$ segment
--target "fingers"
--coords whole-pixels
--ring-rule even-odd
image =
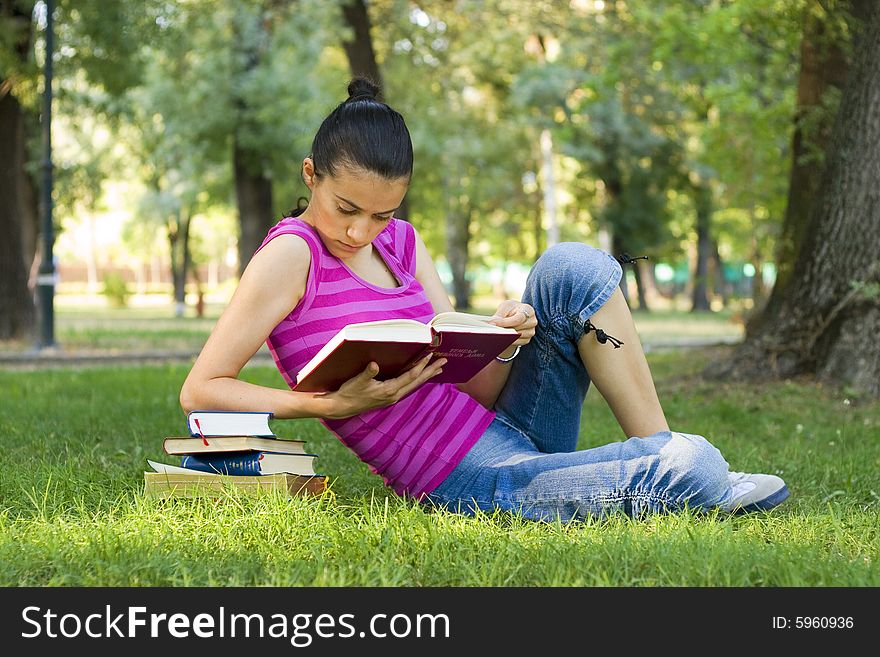
[[[401,388],[396,391],[398,398],[402,397],[429,380],[442,372],[443,366],[447,363],[447,358],[439,358],[425,366],[420,370],[415,378],[404,384]],[[409,374],[414,371],[411,370],[405,374]]]
[[[366,381],[373,379],[377,375],[379,371],[379,367],[377,363],[371,361],[367,366],[356,378]]]
[[[498,326],[508,328],[513,328],[522,333],[532,330],[537,326],[537,320],[534,308],[527,304],[513,301],[505,301],[500,304],[493,317],[492,323]]]

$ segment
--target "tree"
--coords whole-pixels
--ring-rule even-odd
[[[233,27],[232,31],[233,41],[241,50],[232,49],[232,101],[236,116],[232,138],[233,144],[232,155],[235,190],[240,222],[240,236],[238,244],[239,270],[241,274],[273,223],[273,187],[266,154],[259,148],[255,138],[263,128],[257,116],[259,108],[250,92],[253,85],[252,80],[258,77],[268,54],[270,43],[270,22],[266,15],[269,10],[261,1],[254,7],[238,6],[232,17]]]
[[[791,146],[792,151],[790,175],[784,217],[776,249],[777,279],[766,306],[773,308],[780,303],[795,266],[796,257],[805,238],[812,204],[821,181],[824,168],[824,159],[840,97],[849,71],[849,44],[846,32],[854,30],[853,22],[864,21],[871,4],[870,0],[840,0],[829,7],[819,2],[803,11],[803,27],[800,48],[800,67],[797,85],[795,124]],[[756,330],[760,322],[771,315],[773,311],[764,313],[762,308],[749,319],[749,330]]]
[[[28,214],[24,180],[26,175],[25,110],[17,96],[24,86],[21,79],[31,57],[32,45],[32,17],[34,2],[3,1],[0,5],[0,127],[0,200],[0,235],[0,299],[0,339],[24,339],[30,337],[35,326],[36,312],[34,301],[28,287],[29,260],[24,255],[24,222]]]
[[[373,46],[371,31],[371,23],[367,5],[363,0],[350,0],[341,7],[345,23],[352,33],[352,37],[343,39],[342,43],[349,63],[349,68],[353,77],[366,77],[372,81],[384,91],[384,84]],[[406,195],[394,216],[406,219],[409,215],[408,204]]]
[[[880,178],[880,5],[874,3],[864,30],[856,44],[851,69],[834,124],[821,185],[811,208],[808,227],[789,283],[778,305],[768,309],[770,314],[751,332],[729,361],[709,369],[722,377],[757,379],[813,374],[820,380],[846,385],[874,396],[880,396],[880,343],[874,338],[880,331],[880,187],[877,183]]]

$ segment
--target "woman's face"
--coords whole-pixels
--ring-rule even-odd
[[[303,177],[312,194],[308,207],[300,217],[314,227],[331,253],[342,259],[349,259],[368,247],[383,229],[402,202],[408,187],[408,178],[390,180],[369,172],[360,170],[341,169],[335,176],[324,175],[319,178],[314,176],[314,167],[310,158],[306,158],[303,167]]]

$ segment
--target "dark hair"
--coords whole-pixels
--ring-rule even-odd
[[[348,85],[348,99],[339,104],[322,123],[313,140],[311,157],[314,163],[316,175],[333,175],[343,168],[364,170],[390,180],[411,177],[413,166],[413,152],[410,134],[403,118],[399,113],[377,98],[379,87],[367,78],[357,76]]]

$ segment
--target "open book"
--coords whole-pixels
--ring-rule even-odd
[[[487,322],[491,317],[451,311],[438,314],[427,324],[411,319],[393,319],[349,324],[339,331],[298,373],[294,391],[319,392],[336,390],[346,381],[361,373],[372,360],[380,366],[377,379],[382,380],[397,377],[429,353],[448,359],[441,373],[430,380],[434,383],[465,383],[518,339],[519,335],[514,329],[495,326]]]

